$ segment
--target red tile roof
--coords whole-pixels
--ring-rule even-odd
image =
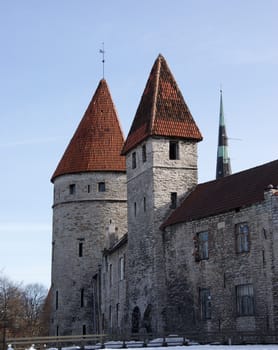
[[[130,130],[121,154],[125,154],[149,136],[157,136],[176,137],[198,141],[202,140],[202,136],[186,104],[175,80],[163,56],[159,55],[154,64],[152,69]]]
[[[225,177],[209,182],[197,185],[196,187],[183,202],[170,216],[161,227],[161,229],[173,224],[195,220],[218,214],[260,202],[264,199],[264,190],[271,184],[277,187],[278,183],[278,160]]]
[[[120,153],[124,143],[124,138],[113,102],[106,82],[103,78],[99,84],[95,93],[78,127],[67,148],[52,177],[52,181],[58,176],[66,174],[95,171],[125,171],[125,157],[121,156]]]

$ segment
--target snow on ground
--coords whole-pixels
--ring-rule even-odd
[[[181,346],[169,346],[165,348],[166,347],[158,347],[152,348],[148,347],[148,349],[163,350],[241,350],[239,349],[246,350],[278,350],[278,345],[265,345],[260,345],[209,345],[203,345]],[[133,350],[142,350],[142,348],[133,348]],[[111,350],[113,348],[105,347],[105,349],[107,349]]]

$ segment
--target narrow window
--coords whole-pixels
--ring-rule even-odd
[[[86,335],[86,325],[83,325],[82,328],[82,334],[85,335]]]
[[[133,152],[132,155],[132,169],[135,169],[136,167],[136,152]]]
[[[119,270],[120,280],[124,280],[125,276],[125,264],[124,257],[121,257],[119,260]]]
[[[55,299],[55,305],[56,311],[58,309],[59,305],[59,294],[57,289]]]
[[[59,325],[57,325],[56,328],[56,336],[59,336]]]
[[[246,284],[244,285],[240,285],[236,286],[236,294],[237,312],[238,316],[247,316],[254,315],[254,296],[253,285],[251,284]]]
[[[80,300],[80,307],[83,308],[84,306],[84,288],[81,289]]]
[[[113,282],[112,269],[112,264],[110,264],[109,267],[109,284],[111,288]]]
[[[98,191],[101,192],[105,192],[106,190],[105,182],[99,182],[98,185]]]
[[[83,255],[83,242],[79,242],[79,257],[82,257]]]
[[[134,206],[134,215],[136,218],[137,212],[137,205],[135,201]]]
[[[179,143],[176,141],[170,141],[169,144],[169,159],[172,160],[178,160],[179,158]]]
[[[211,300],[210,289],[208,288],[202,288],[204,289],[200,289],[200,303],[201,315],[201,319],[204,320],[211,319]]]
[[[54,261],[55,255],[55,241],[52,241],[52,261]]]
[[[92,192],[91,191],[91,186],[89,185],[88,184],[87,189],[88,193]]]
[[[197,240],[198,248],[197,246],[198,251],[198,255],[197,256],[198,260],[204,260],[209,258],[208,243],[208,233],[209,232],[205,231],[197,234]]]
[[[249,228],[247,223],[241,223],[236,225],[236,250],[238,253],[247,252],[249,251]]]
[[[109,316],[110,326],[112,329],[112,307],[110,304],[109,309]]]
[[[76,190],[76,185],[74,184],[70,184],[69,187],[69,192],[71,195],[75,194]]]
[[[146,211],[146,197],[144,197],[143,200],[143,207],[145,213]]]
[[[147,157],[146,150],[146,146],[145,143],[142,147],[142,162],[146,162]]]
[[[117,327],[119,327],[119,303],[117,303],[116,306],[116,315]]]
[[[171,209],[175,209],[177,206],[177,192],[171,192],[170,199],[171,199],[171,203],[170,207]]]

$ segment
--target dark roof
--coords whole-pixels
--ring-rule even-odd
[[[105,255],[109,255],[116,251],[117,250],[128,242],[128,233],[126,233],[117,241],[115,243],[112,247],[104,249],[103,254]]]
[[[202,140],[202,136],[186,104],[175,80],[163,56],[159,55],[154,64],[152,69],[144,91],[123,149],[121,154],[125,154],[149,136],[157,136],[176,137],[198,141]]]
[[[271,184],[275,186],[278,184],[278,159],[269,163],[259,166],[225,177],[213,181],[200,184],[188,195],[180,206],[168,218],[161,227],[162,228],[178,223],[195,220],[218,214],[260,202],[264,199],[264,190]]]
[[[61,175],[83,172],[96,171],[126,171],[125,161],[125,157],[121,156],[120,153],[124,143],[124,138],[113,102],[106,82],[103,78],[99,84],[93,97],[78,127],[67,148],[54,173],[51,180]]]

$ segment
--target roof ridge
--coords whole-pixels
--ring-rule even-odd
[[[154,130],[154,125],[157,108],[156,103],[157,103],[158,91],[159,80],[160,76],[161,62],[162,55],[160,54],[159,53],[158,60],[157,71],[156,71],[154,97],[152,109],[151,121],[150,126],[150,134],[152,134]]]

